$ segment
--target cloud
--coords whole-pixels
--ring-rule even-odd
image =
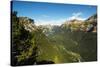
[[[71,17],[67,18],[67,20],[71,20],[76,19],[81,20],[85,20],[87,18],[82,18],[81,15],[82,17],[82,13],[80,12],[76,12],[78,13],[73,13]]]
[[[54,20],[43,20],[39,19],[35,21],[35,24],[38,25],[49,25],[47,24],[54,25],[60,25],[67,20],[65,19],[67,18],[60,18],[62,19]]]
[[[80,12],[75,13],[71,14],[76,17],[78,17],[82,15],[82,13]]]

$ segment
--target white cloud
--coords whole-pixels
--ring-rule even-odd
[[[79,20],[85,20],[87,18],[82,18],[81,15],[82,17],[82,13],[80,12],[76,12],[78,13],[73,13],[72,16],[67,19],[68,20],[78,19]]]
[[[80,12],[76,12],[78,13],[73,13],[72,15],[77,17],[82,15],[82,13]]]
[[[47,24],[54,25],[60,25],[66,21],[66,18],[60,18],[62,19],[54,20],[43,20],[39,19],[35,21],[35,24],[38,25],[49,25]]]

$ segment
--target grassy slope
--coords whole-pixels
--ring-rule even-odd
[[[52,35],[48,37],[42,38],[43,39],[39,40],[40,42],[38,43],[40,43],[38,47],[40,49],[38,51],[39,55],[37,59],[39,60],[37,61],[45,60],[54,61],[52,62],[59,63],[72,62],[76,62],[80,61],[78,60],[80,57],[81,56],[77,53],[72,51],[73,48],[76,47],[76,42],[75,42],[70,38],[69,37],[71,36],[66,35],[68,36],[64,36],[64,34],[63,34],[59,33],[61,34]]]

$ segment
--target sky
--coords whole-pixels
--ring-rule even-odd
[[[69,20],[76,19],[81,20],[85,20],[89,17],[96,13],[97,13],[97,8],[96,6],[88,5],[83,5],[69,4],[53,3],[36,2],[17,1],[13,1],[12,6],[12,11],[16,11],[18,12],[18,16],[24,17],[28,17],[32,19],[34,19],[36,25],[45,25],[49,24],[54,25],[60,25],[66,21]]]

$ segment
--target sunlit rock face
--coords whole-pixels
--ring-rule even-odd
[[[70,31],[77,31],[90,32],[97,32],[97,14],[95,14],[93,15],[87,19],[85,20],[79,20],[77,19],[69,20],[65,22],[61,25],[61,29],[62,28],[70,29]]]
[[[36,27],[34,23],[34,20],[31,19],[27,17],[19,17],[19,23],[24,26],[24,27],[27,31],[31,32],[36,30]]]
[[[97,32],[97,14],[92,15],[94,16],[89,17],[86,21],[88,23],[92,25],[92,27],[90,27],[90,31],[93,32]]]

